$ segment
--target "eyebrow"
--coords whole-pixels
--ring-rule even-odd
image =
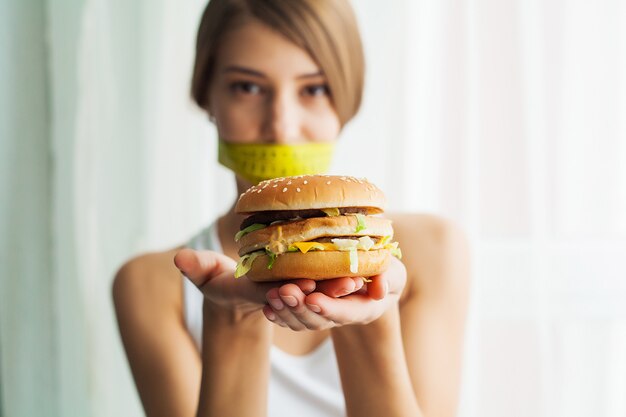
[[[268,78],[264,73],[250,68],[239,66],[227,66],[223,72],[227,73],[231,72],[240,73],[257,77],[264,78]],[[324,75],[323,71],[318,71],[314,73],[303,74],[296,77],[298,79],[305,79],[319,77]]]

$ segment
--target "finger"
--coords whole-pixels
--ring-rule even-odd
[[[184,275],[188,278],[208,297],[212,299],[241,299],[261,305],[266,303],[265,295],[268,290],[280,284],[276,282],[257,283],[252,281],[245,276],[238,278],[234,278],[234,271],[236,264],[232,259],[222,254],[212,251],[197,251],[189,249],[183,249],[174,256],[174,262]],[[303,285],[312,286],[308,282]]]
[[[383,273],[388,279],[389,284],[388,289],[388,294],[396,294],[400,295],[403,291],[407,282],[407,271],[405,265],[401,261],[394,257],[391,258],[390,266],[387,271]]]
[[[389,284],[386,278],[382,275],[377,275],[369,278],[372,281],[367,283],[367,292],[370,297],[375,300],[380,300],[384,298],[387,294],[389,290]]]
[[[359,294],[353,294],[340,298],[332,298],[318,292],[315,292],[305,297],[305,303],[309,306],[317,306],[320,310],[319,314],[328,320],[340,325],[359,323],[365,324],[380,316],[388,304],[393,301],[388,299],[384,300],[373,300],[369,295]]]
[[[287,327],[286,323],[279,318],[272,309],[269,305],[265,305],[262,310],[266,318],[272,322],[273,323],[278,325],[282,327]]]
[[[357,291],[363,287],[363,280],[359,278],[342,277],[344,278],[340,278],[330,279],[317,282],[316,291],[321,292],[331,297],[341,297]]]
[[[286,285],[281,282],[254,282],[250,280],[245,276],[236,279],[238,285],[242,285],[247,294],[251,294],[248,298],[258,303],[267,304],[267,292],[274,288],[278,288],[282,285]],[[297,279],[299,280],[288,281],[301,289],[302,292],[306,291],[306,294],[309,294],[315,290],[315,281],[308,279]]]
[[[308,279],[295,279],[287,282],[287,283],[291,283],[296,285],[300,288],[303,293],[307,295],[315,291],[316,287],[316,283],[314,280]]]
[[[294,297],[298,297],[297,290],[292,286],[296,285],[296,288],[299,288],[302,293],[306,295],[310,294],[315,288],[310,288],[310,285],[305,285],[308,287],[307,292],[302,291],[302,289],[297,281],[293,281],[289,283],[281,285],[280,287],[273,287],[267,290],[265,296],[266,300],[275,311],[279,311],[285,308],[285,302],[281,299],[281,295],[279,293],[280,288],[284,287],[287,289],[282,292],[286,295],[291,295]]]
[[[268,291],[268,301],[278,319],[286,324],[290,329],[297,331],[305,330],[306,328],[305,324],[296,319],[293,315],[290,310],[294,306],[298,307],[298,298],[304,298],[304,294],[300,291],[298,287],[292,284],[286,284],[280,288],[288,287],[287,288],[291,287],[291,290],[286,293],[284,291],[282,297],[278,288]]]
[[[320,330],[328,327],[329,322],[308,308],[304,302],[306,295],[296,286],[292,284],[287,284],[275,290],[268,291],[268,300],[273,308],[273,311],[279,319],[286,323],[291,329],[298,331],[307,329],[314,330]]]
[[[393,256],[389,267],[385,272],[370,278],[372,282],[367,283],[367,293],[374,299],[381,299],[391,295],[400,295],[403,291],[406,284],[406,269],[403,263],[394,257]]]
[[[177,268],[197,286],[201,287],[210,279],[215,276],[231,270],[235,269],[236,264],[231,258],[213,251],[203,250],[205,251],[197,251],[186,248],[179,251],[174,258],[174,262]]]

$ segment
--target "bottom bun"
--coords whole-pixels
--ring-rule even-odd
[[[355,274],[350,271],[350,254],[346,251],[310,251],[306,253],[292,252],[282,254],[277,257],[271,269],[266,268],[270,259],[267,255],[258,256],[254,261],[250,270],[246,275],[250,280],[259,282],[266,281],[276,281],[303,278],[315,280],[322,280],[343,277],[369,277],[382,273],[387,269],[391,254],[389,250],[381,249],[382,250],[358,251],[358,270]]]

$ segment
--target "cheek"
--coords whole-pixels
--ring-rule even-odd
[[[213,114],[220,138],[242,143],[251,142],[257,139],[262,125],[262,112],[253,106],[248,106],[236,105],[222,100],[221,104],[215,106]]]
[[[336,139],[340,133],[341,127],[340,123],[335,111],[332,107],[326,107],[328,108],[320,109],[311,113],[307,121],[304,131],[308,139],[319,141],[332,141]]]

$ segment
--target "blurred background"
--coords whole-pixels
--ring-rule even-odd
[[[468,325],[460,416],[626,417],[626,121],[626,3],[620,0],[396,0],[389,2],[354,0],[365,44],[368,69],[363,110],[345,129],[332,172],[368,177],[387,193],[392,211],[434,212],[459,222],[471,239],[473,256],[473,292]],[[231,175],[217,164],[215,130],[188,97],[196,27],[206,0],[0,0],[0,415],[5,416],[142,416],[141,409],[117,332],[110,295],[111,280],[121,264],[132,255],[179,245],[228,207],[232,200]]]

